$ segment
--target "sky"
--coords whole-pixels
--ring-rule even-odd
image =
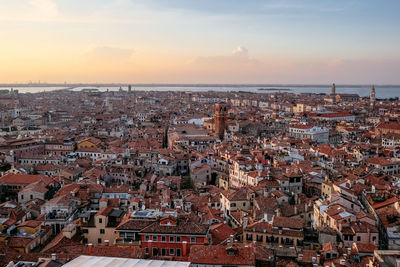
[[[396,0],[232,0],[0,0],[0,83],[25,83],[29,82],[66,83],[222,83],[327,84],[400,84],[400,1]]]

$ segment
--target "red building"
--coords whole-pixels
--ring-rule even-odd
[[[189,255],[190,247],[193,245],[209,244],[209,240],[208,236],[209,230],[209,226],[192,221],[187,217],[182,216],[176,218],[171,216],[159,219],[141,230],[139,234],[142,248],[145,248],[146,254],[150,256],[171,256],[186,257]]]
[[[62,156],[66,156],[69,153],[74,151],[75,147],[74,143],[72,142],[54,142],[50,143],[46,143],[45,146],[45,153],[48,155]]]
[[[21,156],[28,155],[40,155],[44,154],[44,143],[35,139],[31,138],[23,138],[25,139],[20,139],[10,140],[5,142],[1,144],[0,149],[2,150],[6,150],[13,151],[14,160],[17,162]]]

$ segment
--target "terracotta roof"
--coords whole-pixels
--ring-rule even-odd
[[[187,216],[183,217],[178,217],[176,220],[176,226],[166,225],[160,225],[160,219],[144,228],[139,232],[143,233],[150,233],[173,234],[183,234],[202,235],[206,235],[209,227],[206,225],[200,224],[190,220]]]
[[[127,220],[122,222],[117,226],[116,230],[124,230],[139,231],[143,229],[148,226],[154,222],[154,220],[145,220],[133,219],[129,219]]]
[[[5,175],[0,178],[0,184],[17,184],[26,185],[34,183],[41,180],[47,185],[53,182],[53,179],[49,177],[42,175],[38,175],[18,174],[14,174],[10,173]]]
[[[239,245],[235,244],[231,247],[221,246],[211,246],[193,245],[190,250],[189,261],[195,264],[205,264],[228,265],[255,265],[255,257],[253,247],[248,246],[244,245]]]
[[[218,223],[220,224],[217,224],[210,226],[210,231],[212,238],[212,243],[216,245],[219,244],[229,238],[231,235],[235,235],[236,232],[229,226],[228,225],[223,223]]]
[[[303,227],[303,221],[301,218],[289,217],[279,217],[275,216],[273,222],[273,226],[276,227],[288,228],[297,229],[302,229]]]
[[[28,220],[18,225],[18,227],[26,227],[35,228],[41,225],[42,222],[35,220]]]
[[[380,202],[373,204],[373,208],[376,209],[378,209],[395,203],[400,201],[397,197],[392,197],[392,198],[385,200],[387,201]]]

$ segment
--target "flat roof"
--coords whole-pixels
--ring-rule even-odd
[[[162,267],[189,267],[190,262],[173,261],[153,260],[137,259],[125,258],[109,257],[87,256],[82,255],[62,266],[67,267],[104,267],[108,266],[119,267],[143,267],[147,266]]]

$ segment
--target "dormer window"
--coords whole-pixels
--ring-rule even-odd
[[[231,247],[226,250],[227,251],[227,255],[233,256],[237,255],[237,250]]]

